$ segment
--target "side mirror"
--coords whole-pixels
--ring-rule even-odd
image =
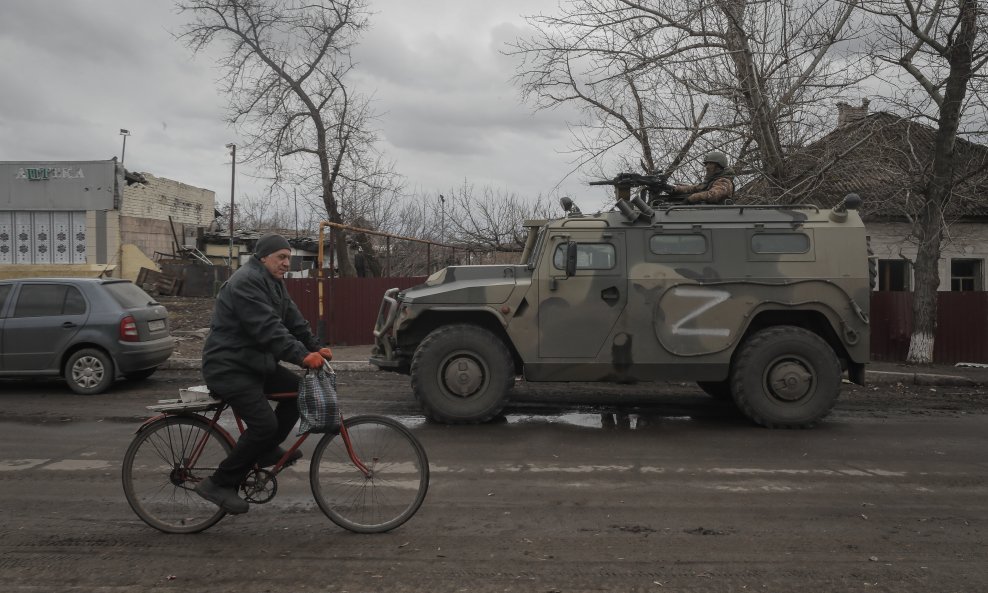
[[[577,255],[578,247],[576,242],[572,241],[567,243],[566,254],[565,268],[566,278],[575,275],[577,267]]]

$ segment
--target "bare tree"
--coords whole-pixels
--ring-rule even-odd
[[[908,214],[913,222],[913,235],[917,242],[915,269],[916,282],[913,305],[913,327],[907,361],[911,363],[931,363],[933,359],[939,280],[938,264],[946,231],[945,211],[955,196],[955,189],[967,173],[957,163],[958,138],[967,131],[984,137],[988,130],[986,113],[988,48],[986,36],[988,13],[978,0],[871,0],[866,7],[877,19],[879,39],[870,51],[888,66],[887,71],[904,92],[892,100],[914,117],[932,122],[936,130],[935,145],[931,161],[918,163],[916,193],[920,198]],[[911,80],[913,84],[902,87],[901,80]]]
[[[524,247],[525,237],[522,221],[527,217],[529,210],[528,204],[516,195],[503,190],[497,190],[488,186],[479,189],[465,180],[460,188],[449,190],[445,203],[445,213],[440,213],[440,218],[446,221],[443,237],[447,242],[454,242],[479,250],[504,250]]]
[[[582,107],[586,119],[580,123],[576,150],[589,162],[616,150],[625,151],[624,164],[636,163],[647,172],[658,171],[660,162],[667,162],[666,172],[679,165],[693,148],[721,148],[736,155],[740,168],[761,174],[771,182],[767,186],[776,194],[786,185],[785,153],[823,133],[826,114],[820,103],[838,97],[863,76],[856,61],[847,54],[836,55],[841,43],[855,35],[855,0],[841,4],[823,0],[647,0],[570,0],[560,6],[561,15],[530,17],[538,33],[531,38],[517,41],[513,53],[523,58],[517,78],[524,93],[541,109],[572,102]]]
[[[180,0],[177,4],[180,11],[190,13],[192,20],[180,37],[196,54],[213,44],[222,46],[225,90],[230,97],[229,120],[246,135],[247,145],[241,150],[245,161],[263,164],[273,172],[275,182],[292,181],[304,187],[315,186],[330,221],[343,222],[339,197],[346,187],[356,193],[355,185],[376,185],[388,172],[373,167],[378,160],[373,150],[375,135],[368,125],[373,117],[368,100],[354,92],[345,81],[353,67],[350,52],[369,22],[366,0]],[[353,275],[344,231],[333,228],[334,242],[342,275]]]

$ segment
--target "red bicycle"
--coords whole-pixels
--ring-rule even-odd
[[[429,482],[429,466],[424,448],[409,430],[399,422],[385,416],[364,415],[342,420],[339,433],[322,435],[310,459],[309,476],[312,493],[320,509],[337,525],[358,533],[385,532],[402,525],[416,513],[425,498]],[[169,400],[148,408],[161,413],[142,424],[125,455],[122,471],[123,486],[127,500],[137,515],[150,526],[167,533],[199,533],[220,521],[226,512],[193,492],[200,481],[211,475],[232,450],[236,439],[219,422],[229,406],[212,398],[196,402]],[[248,503],[263,504],[273,499],[278,489],[277,477],[291,454],[298,449],[311,433],[301,435],[280,460],[269,469],[254,467],[239,487]],[[294,393],[269,394],[267,399],[274,400],[298,396]],[[234,413],[236,428],[241,433],[245,427]]]

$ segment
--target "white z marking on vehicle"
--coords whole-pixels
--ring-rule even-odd
[[[687,288],[676,287],[673,291],[674,296],[686,298],[704,299],[707,301],[686,315],[671,327],[673,335],[696,336],[714,336],[725,337],[730,335],[730,329],[722,328],[698,328],[694,329],[681,327],[686,323],[698,317],[707,311],[730,298],[730,293],[723,291]]]

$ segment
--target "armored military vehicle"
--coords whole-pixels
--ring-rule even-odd
[[[827,415],[835,404],[845,371],[851,381],[862,384],[869,355],[869,268],[865,230],[856,210],[862,201],[852,193],[831,210],[809,205],[693,205],[664,201],[654,193],[655,180],[628,174],[607,182],[616,186],[618,199],[613,210],[585,215],[567,197],[562,200],[566,215],[556,220],[525,221],[530,235],[518,265],[450,266],[431,275],[425,283],[402,291],[391,289],[384,296],[374,332],[376,344],[370,361],[382,369],[410,373],[413,390],[426,415],[445,424],[486,422],[504,408],[517,375],[528,381],[630,382],[645,381],[694,381],[713,397],[730,398],[755,423],[768,427],[809,427]],[[644,186],[641,195],[630,196],[635,186]]]

